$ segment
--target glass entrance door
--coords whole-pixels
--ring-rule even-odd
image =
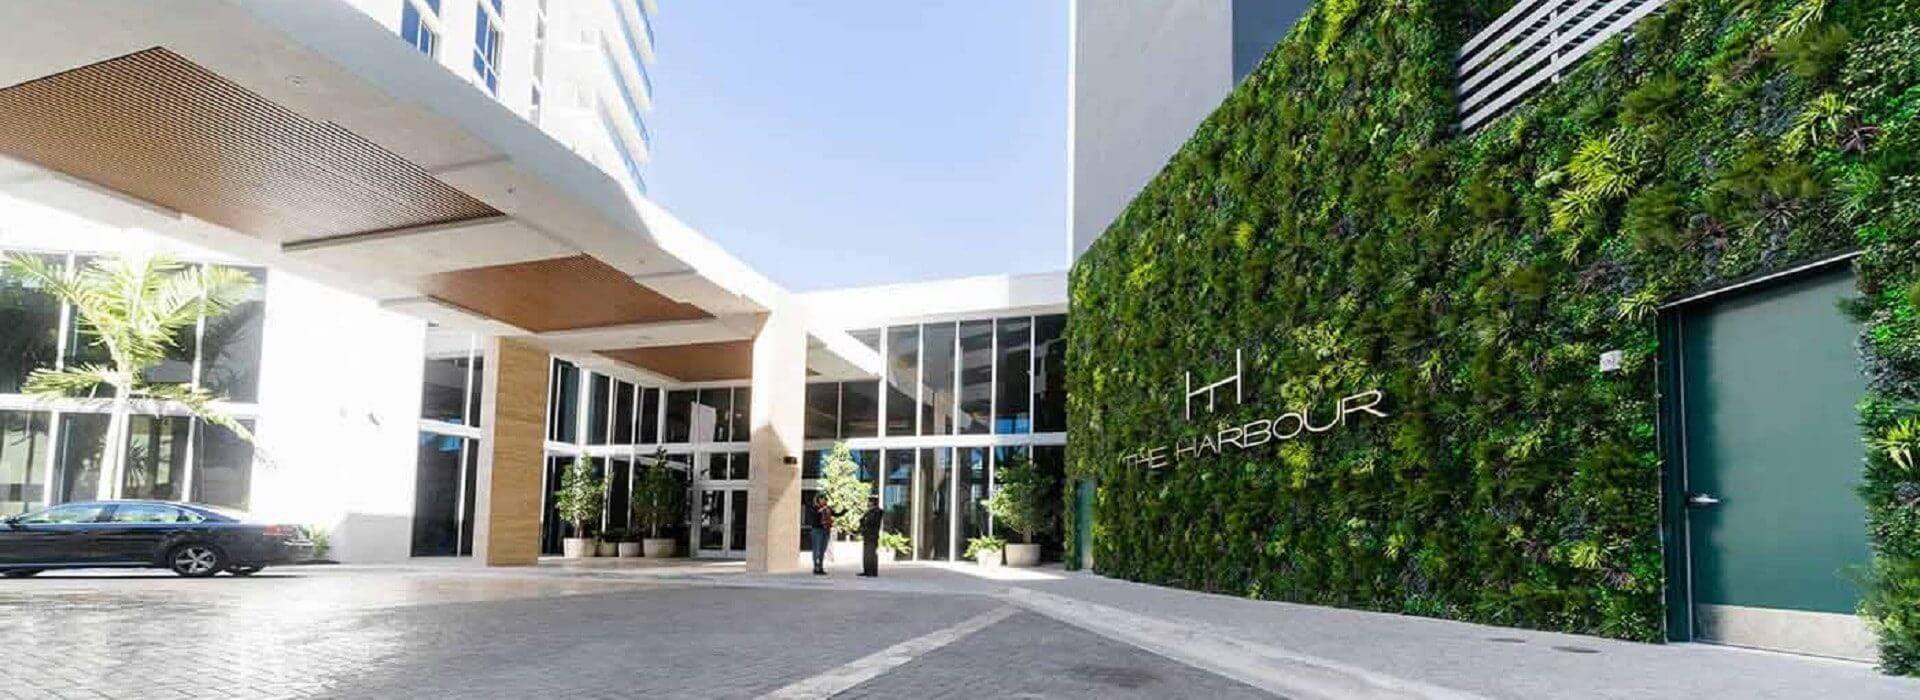
[[[696,452],[694,456],[696,482],[693,509],[695,551],[700,557],[741,558],[745,556],[747,543],[749,455],[745,452]]]

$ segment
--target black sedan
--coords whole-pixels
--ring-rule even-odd
[[[314,545],[301,528],[285,525],[267,525],[248,522],[245,517],[202,505],[151,501],[70,502],[43,510],[6,518],[0,526],[0,576],[13,578],[33,575],[49,569],[104,568],[165,568],[185,577],[208,577],[223,571],[240,576],[250,575],[269,565],[292,563],[310,558]]]

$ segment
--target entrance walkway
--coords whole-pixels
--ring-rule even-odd
[[[1698,644],[1655,645],[1389,614],[1252,600],[1145,585],[1057,569],[983,569],[969,564],[901,563],[884,566],[879,580],[857,578],[849,566],[834,567],[832,576],[746,574],[737,563],[673,560],[667,564],[629,560],[545,561],[534,570],[489,570],[505,574],[598,578],[659,577],[678,582],[795,589],[979,595],[1001,599],[1031,612],[1264,689],[1293,697],[1386,697],[1591,698],[1774,697],[1920,698],[1920,680],[1886,677],[1859,663]]]

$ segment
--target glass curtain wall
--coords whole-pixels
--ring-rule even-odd
[[[157,415],[133,415],[126,438],[127,467],[112,483],[101,484],[109,407],[76,403],[37,404],[21,395],[27,377],[37,369],[56,369],[79,362],[108,363],[110,358],[71,307],[35,284],[0,269],[0,397],[22,407],[0,411],[0,513],[11,514],[75,500],[111,498],[218,499],[202,502],[235,507],[246,506],[252,466],[252,446],[241,449],[222,442],[225,431],[192,420],[180,405],[162,404]],[[229,411],[250,424],[256,411],[267,276],[263,269],[237,268],[253,277],[257,284],[248,298],[222,315],[198,318],[176,334],[163,362],[147,370],[142,378],[150,382],[198,386],[226,400]],[[28,255],[65,271],[87,265],[98,258],[88,255],[0,250],[0,254]],[[189,268],[208,264],[189,261]]]
[[[875,478],[884,511],[883,528],[911,537],[914,557],[926,559],[958,559],[968,539],[996,532],[983,503],[992,493],[996,465],[1036,449],[1065,454],[1064,314],[975,319],[848,331],[882,352],[887,366],[884,382],[815,382],[806,387],[806,477],[817,476],[821,457],[838,440],[853,448],[863,476]]]
[[[549,391],[548,465],[544,488],[549,505],[543,525],[542,552],[558,554],[562,538],[574,536],[571,524],[559,522],[550,505],[566,468],[574,459],[586,459],[603,475],[607,506],[583,534],[592,536],[632,528],[632,489],[658,453],[665,451],[667,465],[688,488],[687,524],[668,527],[662,536],[681,539],[682,551],[733,556],[744,554],[747,522],[746,482],[753,470],[746,443],[750,437],[751,391],[746,386],[647,387],[586,369],[556,358]],[[836,389],[827,419],[837,421],[839,396]]]
[[[458,349],[434,352],[424,360],[422,409],[417,453],[411,551],[413,556],[468,556],[472,554],[484,375],[484,356],[477,337],[466,336]]]

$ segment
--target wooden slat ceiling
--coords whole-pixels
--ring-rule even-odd
[[[685,382],[741,380],[751,378],[752,354],[752,340],[740,340],[711,343],[601,351],[600,355]]]
[[[535,333],[619,325],[707,319],[712,317],[697,306],[674,301],[644,286],[608,264],[585,254],[537,261],[499,265],[435,274],[422,278],[419,287],[428,296]]]
[[[440,181],[420,167],[335,124],[312,121],[162,48],[154,48],[0,89],[0,152],[247,234],[278,242],[452,222],[500,215],[496,210]]]

